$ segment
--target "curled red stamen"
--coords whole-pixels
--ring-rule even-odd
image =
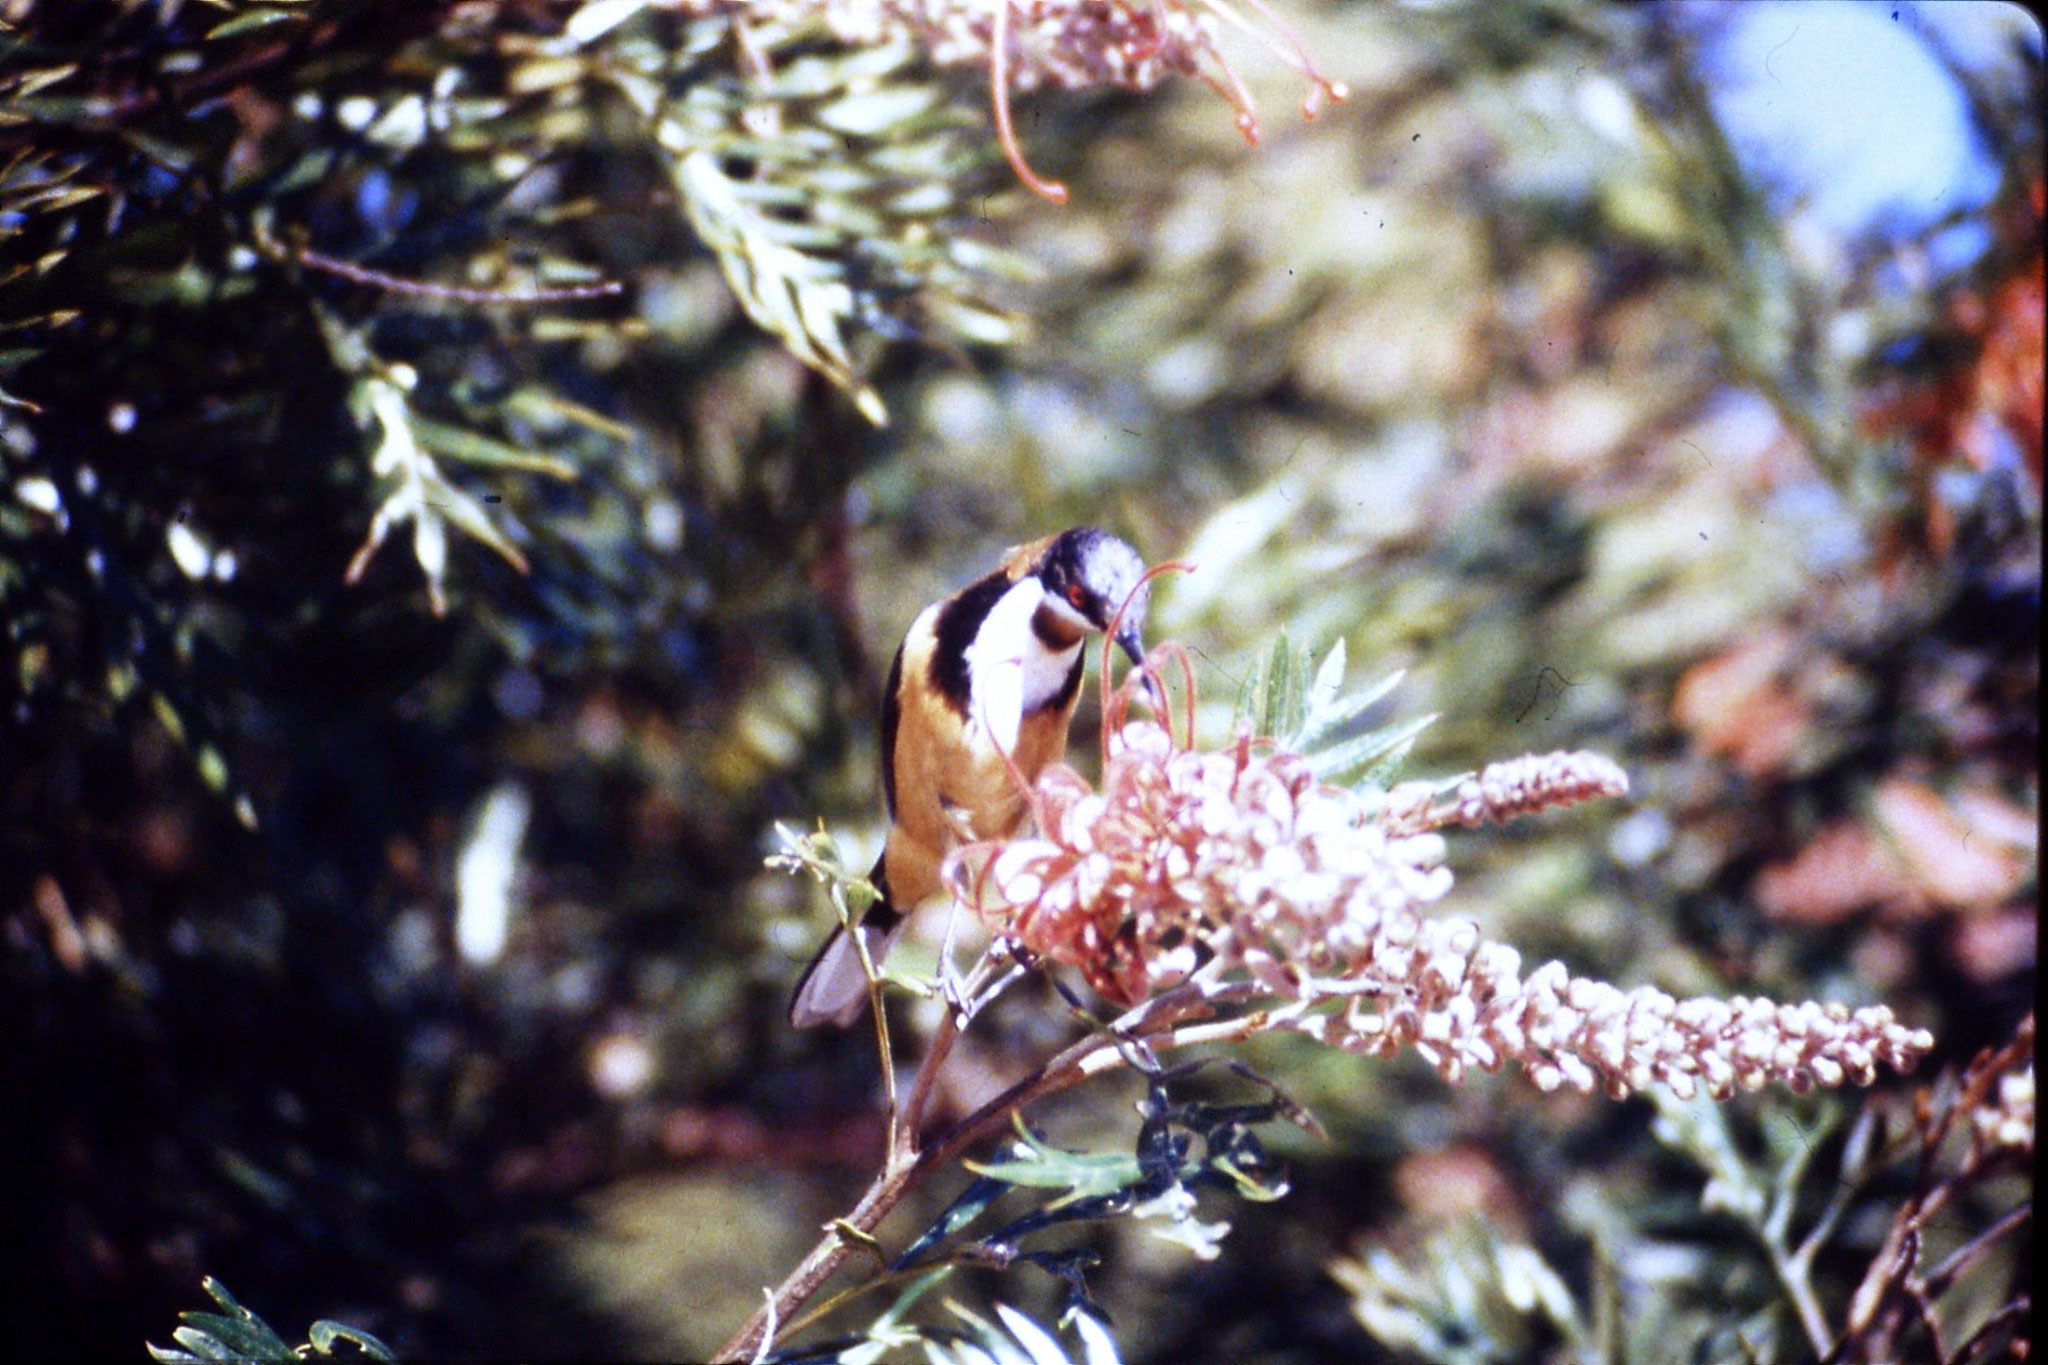
[[[1009,18],[1014,0],[998,0],[991,42],[991,78],[993,111],[1000,142],[1013,171],[1029,189],[1057,205],[1067,203],[1068,192],[1064,184],[1039,177],[1028,165],[1016,136],[1010,111],[1008,50]]]
[[[1110,685],[1110,652],[1126,612],[1152,579],[1166,572],[1192,572],[1196,566],[1192,562],[1176,560],[1159,563],[1149,568],[1127,594],[1114,613],[1104,634],[1100,668],[1100,694],[1104,700],[1104,720],[1101,737],[1102,756],[1106,771],[1108,760],[1108,743],[1110,732],[1121,725],[1121,718],[1112,726],[1109,708],[1114,692]]]
[[[1309,80],[1315,88],[1310,97],[1320,92],[1336,103],[1348,98],[1348,87],[1323,76],[1315,65],[1300,34],[1262,0],[1243,0],[1285,40],[1285,46],[1275,42],[1270,34],[1253,25],[1223,0],[1203,0],[1206,6],[1220,18],[1251,37]],[[1304,109],[1306,116],[1313,117],[1321,111],[1321,100],[1317,99],[1312,113],[1305,102]]]

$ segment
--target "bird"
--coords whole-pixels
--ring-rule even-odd
[[[889,830],[870,878],[879,895],[856,926],[870,961],[879,966],[920,904],[941,891],[940,866],[959,844],[1014,835],[1025,823],[1029,806],[1016,778],[1029,783],[1063,755],[1081,687],[1086,638],[1115,626],[1115,641],[1135,666],[1142,664],[1148,595],[1145,561],[1131,545],[1102,529],[1081,525],[1007,550],[995,569],[919,612],[893,658],[882,697],[881,779]],[[798,981],[788,1015],[794,1027],[851,1026],[869,1003],[868,976],[844,925],[829,938]]]

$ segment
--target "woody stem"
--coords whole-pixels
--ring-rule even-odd
[[[1027,1105],[1115,1066],[1120,1059],[1118,1044],[1122,1039],[1166,1037],[1154,1046],[1176,1047],[1211,1039],[1205,1030],[1172,1031],[1184,1019],[1211,1013],[1215,1005],[1257,991],[1247,983],[1219,990],[1202,988],[1191,982],[1147,1001],[1104,1029],[1081,1038],[921,1149],[915,1146],[915,1122],[904,1123],[902,1131],[914,1135],[898,1142],[879,1176],[845,1217],[829,1225],[825,1235],[737,1333],[711,1359],[731,1365],[750,1360],[759,1349],[770,1322],[787,1322],[841,1266],[859,1245],[839,1232],[841,1225],[869,1236],[921,1181],[1007,1121],[1009,1116]],[[950,1037],[942,1050],[938,1037],[913,1083],[906,1118],[914,1116],[929,1089],[928,1072],[934,1074],[951,1046]],[[957,1037],[958,1025],[950,1011],[939,1035]]]

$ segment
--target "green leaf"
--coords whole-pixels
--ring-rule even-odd
[[[1008,1191],[1009,1187],[998,1179],[984,1176],[972,1182],[909,1247],[905,1248],[892,1265],[892,1269],[901,1269],[916,1265],[927,1252],[977,1219]]]
[[[1308,752],[1320,741],[1335,734],[1356,721],[1393,691],[1405,678],[1406,670],[1396,670],[1353,694],[1332,698],[1320,707],[1312,701],[1301,728],[1294,737],[1293,747],[1302,752]],[[1332,657],[1342,658],[1340,651],[1333,651]]]
[[[310,1328],[308,1345],[296,1349],[236,1299],[219,1281],[208,1276],[202,1283],[206,1291],[226,1313],[184,1311],[172,1336],[183,1351],[148,1345],[147,1349],[156,1361],[187,1365],[195,1361],[264,1362],[268,1365],[298,1365],[308,1351],[319,1356],[332,1356],[334,1345],[345,1342],[367,1359],[393,1362],[396,1358],[388,1346],[369,1334],[343,1324],[321,1319]]]
[[[1065,1151],[1045,1144],[1020,1126],[1018,1144],[1010,1158],[987,1163],[963,1162],[971,1171],[1018,1187],[1067,1190],[1047,1207],[1056,1208],[1080,1199],[1112,1194],[1140,1183],[1144,1174],[1134,1153],[1086,1153]]]
[[[1341,691],[1348,650],[1339,639],[1318,663],[1307,646],[1296,648],[1283,628],[1238,692],[1232,729],[1250,725],[1255,736],[1267,738],[1306,757],[1318,779],[1338,785],[1386,785],[1417,737],[1435,717],[1383,726],[1354,737],[1342,733],[1387,697],[1406,675],[1397,669],[1349,696]]]
[[[1004,344],[1022,334],[1022,326],[977,295],[983,280],[1024,269],[1015,257],[965,239],[957,225],[972,209],[973,177],[989,159],[977,125],[955,113],[946,88],[907,40],[849,46],[815,41],[828,35],[816,19],[750,23],[746,41],[762,59],[748,79],[690,79],[705,60],[724,61],[731,21],[720,15],[688,25],[679,50],[659,54],[641,40],[622,40],[609,55],[623,59],[606,76],[651,128],[653,141],[673,158],[671,175],[690,226],[711,250],[748,317],[847,393],[870,422],[883,426],[888,417],[879,395],[862,377],[873,341],[899,328],[876,328],[886,318],[904,319],[920,333],[949,333],[954,340]]]
[[[1341,688],[1346,662],[1346,642],[1340,637],[1332,646],[1316,669],[1306,694],[1304,719],[1296,734],[1297,745],[1312,738],[1320,730],[1329,728],[1326,723],[1319,723],[1320,719],[1332,709]]]
[[[529,451],[474,431],[437,422],[414,413],[409,420],[415,436],[424,448],[436,454],[467,463],[486,467],[507,468],[542,474],[565,481],[572,481],[578,476],[575,467],[553,454]]]
[[[190,1354],[182,1355],[151,1346],[150,1351],[160,1360],[255,1361],[297,1364],[298,1356],[291,1347],[263,1321],[241,1305],[218,1280],[208,1277],[202,1282],[205,1291],[225,1310],[226,1314],[191,1311],[180,1313],[181,1325],[173,1331],[173,1339]]]
[[[1300,696],[1305,689],[1299,677],[1307,672],[1306,651],[1295,649],[1283,628],[1240,692],[1233,722],[1233,730],[1249,722],[1255,737],[1274,738],[1292,734],[1300,725]]]
[[[279,23],[296,21],[302,19],[302,15],[276,10],[257,9],[249,11],[229,19],[208,32],[207,41],[216,41],[272,27]]]
[[[378,1361],[393,1362],[397,1357],[381,1340],[364,1331],[330,1320],[322,1319],[314,1323],[309,1330],[309,1343],[319,1355],[333,1355],[336,1343],[348,1343],[365,1357]]]
[[[1369,778],[1374,785],[1385,785],[1383,779],[1387,771],[1397,766],[1419,735],[1438,718],[1433,714],[1377,728],[1325,749],[1308,754],[1311,769],[1320,780],[1337,785],[1357,785]]]

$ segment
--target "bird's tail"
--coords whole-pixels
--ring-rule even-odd
[[[795,988],[789,1009],[789,1022],[798,1029],[828,1024],[844,1028],[856,1023],[869,1004],[869,982],[853,939],[843,926],[836,929],[806,969]],[[869,960],[878,968],[909,921],[890,894],[883,857],[878,859],[869,877],[881,896],[867,911],[856,928]]]

